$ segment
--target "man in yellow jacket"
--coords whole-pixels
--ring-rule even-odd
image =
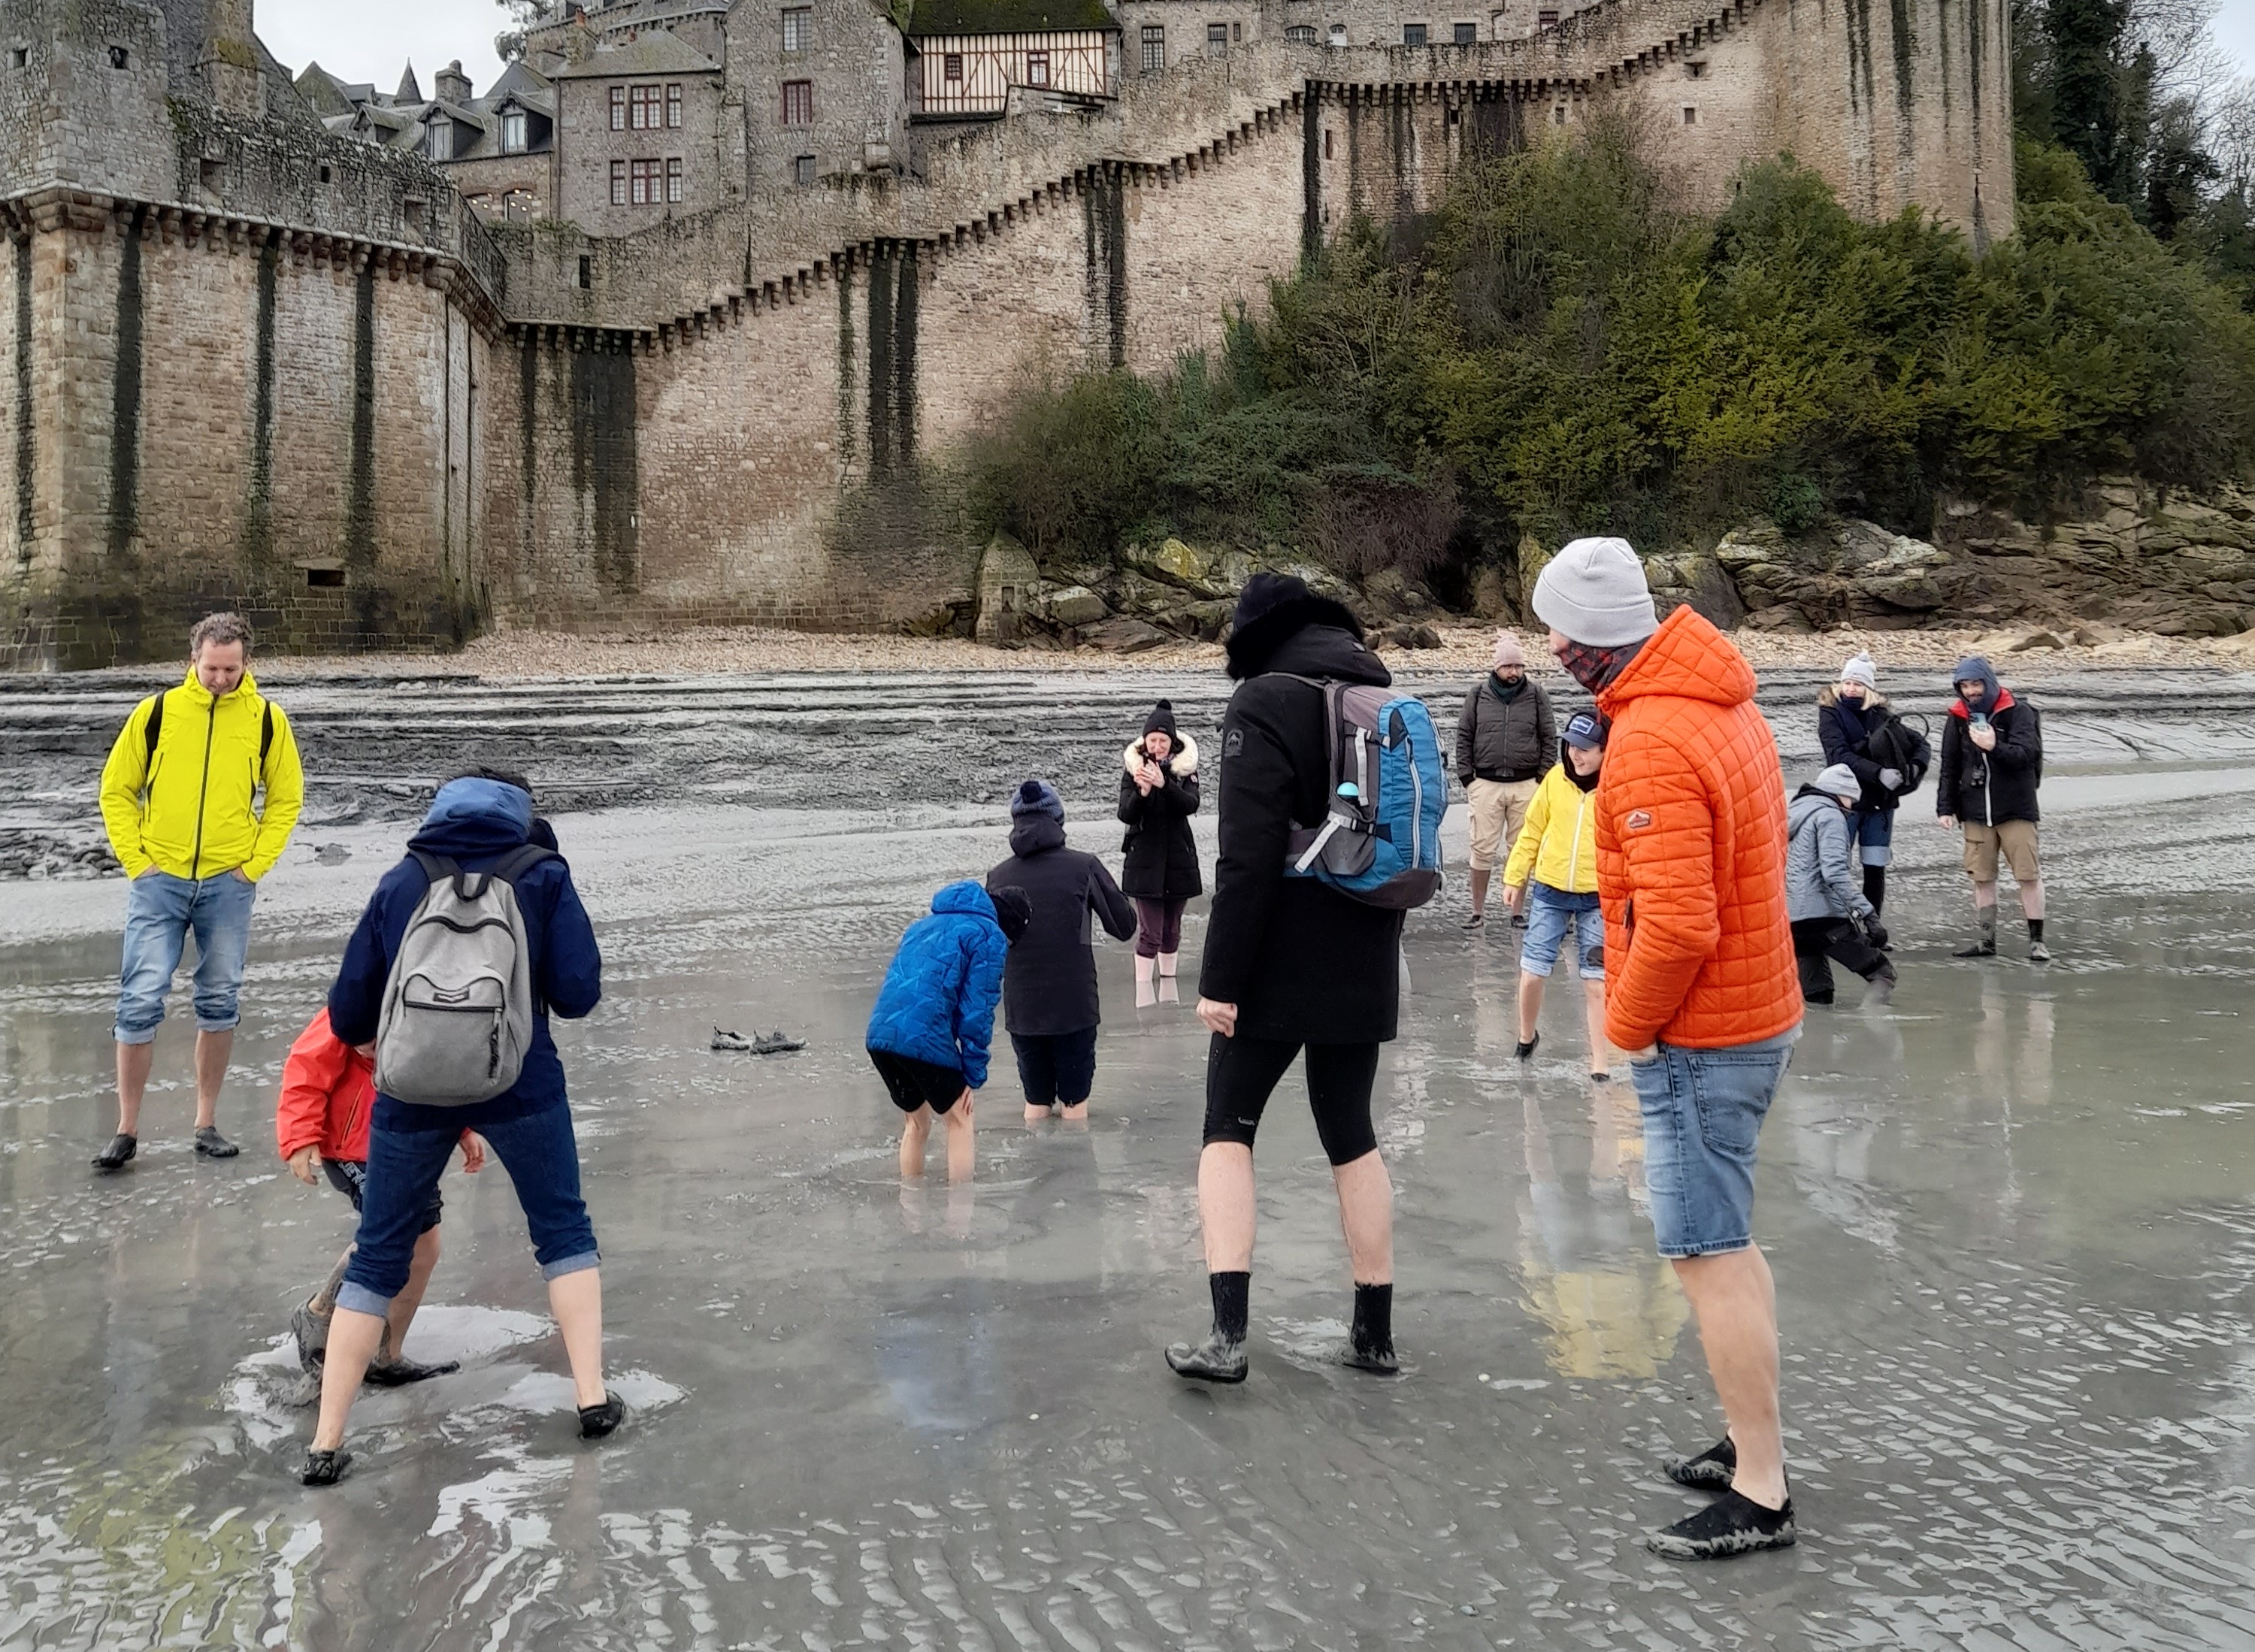
[[[1570,924],[1574,930],[1588,1026],[1590,1072],[1594,1079],[1609,1076],[1610,1046],[1605,1039],[1603,926],[1597,890],[1595,791],[1602,768],[1607,726],[1597,714],[1583,711],[1569,720],[1560,742],[1560,761],[1547,772],[1528,807],[1526,821],[1505,867],[1506,903],[1528,917],[1521,960],[1518,1059],[1530,1059],[1540,1039],[1538,1023],[1548,980],[1556,964]]]
[[[182,685],[141,701],[129,716],[102,771],[100,801],[111,845],[129,879],[116,1040],[119,1133],[94,1163],[99,1170],[117,1170],[136,1155],[140,1105],[151,1068],[154,1037],[189,932],[196,936],[196,1150],[210,1157],[231,1157],[238,1151],[215,1128],[216,1104],[232,1051],[256,886],[280,857],[302,808],[304,782],[294,738],[281,709],[262,697],[247,669],[252,631],[240,615],[221,612],[200,621],[191,633],[191,668]]]

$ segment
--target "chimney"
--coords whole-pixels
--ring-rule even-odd
[[[206,27],[196,66],[204,80],[214,105],[226,114],[255,118],[263,113],[263,90],[259,53],[253,29],[253,0],[210,0],[206,10]]]
[[[466,106],[472,99],[473,83],[470,78],[463,70],[460,60],[456,60],[437,74],[434,79],[434,96],[439,100]]]

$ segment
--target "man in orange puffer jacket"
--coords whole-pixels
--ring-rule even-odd
[[[1667,1469],[1677,1483],[1723,1494],[1710,1508],[1646,1538],[1655,1552],[1680,1558],[1717,1557],[1793,1543],[1795,1531],[1780,1435],[1774,1287],[1750,1230],[1757,1136],[1799,1032],[1802,1008],[1785,896],[1788,807],[1775,740],[1754,703],[1757,679],[1743,656],[1711,623],[1686,606],[1659,622],[1640,560],[1626,540],[1591,538],[1569,543],[1541,573],[1532,603],[1563,665],[1594,695],[1612,729],[1597,802],[1598,886],[1606,920],[1607,1037],[1628,1054],[1646,1128],[1646,1177],[1659,1252],[1670,1259],[1695,1311],[1729,1430],[1721,1443]]]
[[[369,1150],[369,1121],[376,1098],[372,1056],[345,1044],[334,1031],[325,1006],[301,1033],[285,1060],[277,1114],[277,1149],[295,1177],[310,1185],[322,1174],[361,1211]],[[425,1211],[406,1287],[393,1299],[379,1351],[364,1380],[380,1386],[397,1386],[454,1371],[458,1363],[426,1364],[404,1357],[404,1340],[439,1255],[440,1196],[434,1188]],[[348,1245],[323,1287],[292,1312],[292,1325],[301,1364],[310,1375],[320,1375],[336,1295],[355,1248]],[[485,1143],[474,1131],[461,1135],[465,1173],[475,1173],[484,1163]]]

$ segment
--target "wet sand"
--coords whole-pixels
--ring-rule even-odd
[[[1167,691],[1202,738],[1223,698],[1213,676],[619,684],[580,692],[464,684],[292,690],[322,779],[293,849],[260,897],[236,1071],[221,1117],[247,1152],[222,1164],[190,1153],[184,996],[161,1035],[140,1161],[107,1181],[85,1168],[112,1123],[106,1072],[121,882],[53,877],[0,886],[0,1646],[607,1647],[2236,1647],[2255,1639],[2249,1274],[2255,1255],[2245,1021],[2255,953],[2255,685],[2188,675],[2047,680],[2047,853],[2057,965],[1951,963],[1963,896],[1952,840],[1911,805],[1890,908],[1905,979],[1892,1009],[1816,1011],[1764,1137],[1757,1229],[1778,1270],[1801,1547],[1703,1571],[1654,1560],[1633,1538],[1697,1502],[1658,1477],[1662,1453],[1705,1445],[1718,1424],[1681,1295],[1651,1254],[1633,1095],[1585,1079],[1576,1006],[1555,994],[1540,1060],[1513,1062],[1508,939],[1460,937],[1461,884],[1410,925],[1404,1033],[1381,1067],[1379,1131],[1398,1183],[1401,1381],[1380,1382],[1331,1366],[1349,1304],[1334,1201],[1305,1107],[1283,1090],[1263,1132],[1252,1382],[1214,1393],[1172,1379],[1157,1349],[1205,1321],[1192,1188],[1204,1045],[1187,1004],[1135,1010],[1124,946],[1101,949],[1107,1019],[1092,1125],[1022,1127],[1006,1057],[981,1101],[978,1178],[904,1188],[891,1163],[895,1121],[859,1041],[891,942],[936,884],[1000,859],[1006,784],[1028,769],[1063,778],[1078,844],[1116,856],[1110,771],[1151,695]],[[465,1360],[460,1374],[361,1402],[352,1478],[324,1493],[293,1482],[310,1420],[285,1319],[350,1234],[343,1199],[294,1183],[270,1154],[273,1079],[429,772],[489,742],[528,763],[545,791],[607,950],[606,1003],[560,1029],[609,1290],[608,1355],[635,1419],[600,1448],[573,1438],[562,1360],[503,1173],[447,1179],[445,1258],[410,1351]],[[11,825],[79,809],[128,688],[47,699],[36,755],[0,763]],[[1810,675],[1774,674],[1765,691],[1795,779],[1814,766]],[[804,1053],[764,1059],[706,1051],[713,1023],[808,1036]]]

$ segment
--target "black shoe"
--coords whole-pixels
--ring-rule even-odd
[[[353,1460],[351,1453],[341,1450],[330,1451],[308,1450],[300,1472],[301,1484],[309,1487],[334,1486],[341,1479]]]
[[[1835,1002],[1835,995],[1830,992],[1823,995],[1804,995],[1804,1002],[1810,1006],[1832,1006]]]
[[[1528,920],[1523,913],[1514,912],[1511,919],[1510,927],[1515,930],[1524,930],[1528,927]]]
[[[1736,1468],[1735,1443],[1727,1437],[1695,1458],[1670,1459],[1663,1469],[1669,1480],[1680,1485],[1699,1490],[1720,1492],[1730,1490]]]
[[[1460,925],[1465,931],[1477,932],[1484,930],[1485,921],[1484,912],[1474,911]]]
[[[291,1325],[301,1366],[309,1375],[319,1378],[324,1371],[327,1339],[332,1324],[330,1318],[315,1314],[308,1303],[302,1303],[292,1312]]]
[[[1384,1376],[1399,1375],[1400,1364],[1394,1348],[1389,1344],[1368,1348],[1352,1346],[1341,1357],[1341,1363],[1347,1367]]]
[[[237,1156],[239,1148],[224,1138],[214,1126],[198,1127],[194,1133],[195,1150],[200,1156],[221,1159]]]
[[[367,1367],[363,1380],[367,1383],[383,1388],[402,1387],[456,1372],[460,1369],[460,1361],[425,1363],[402,1357],[387,1361],[373,1362]]]
[[[1686,1560],[1725,1558],[1740,1554],[1791,1546],[1798,1541],[1791,1498],[1778,1510],[1767,1509],[1731,1489],[1707,1508],[1670,1526],[1646,1534],[1645,1545],[1653,1552],[1666,1557]]]
[[[1996,955],[1995,939],[1992,938],[1978,939],[1956,951],[1951,956],[1959,959],[1974,959],[1992,957]]]
[[[1595,1069],[1591,1072],[1590,1076],[1591,1079],[1595,1082],[1606,1082],[1610,1080],[1611,1075],[1609,1070],[1600,1069]]]
[[[1514,1054],[1516,1058],[1524,1061],[1529,1059],[1540,1043],[1541,1035],[1539,1030],[1533,1038],[1516,1043]]]
[[[1180,1343],[1169,1346],[1164,1356],[1170,1368],[1184,1378],[1225,1384],[1242,1383],[1247,1375],[1248,1361],[1243,1340],[1225,1338],[1217,1331],[1198,1346]]]
[[[605,1399],[599,1404],[578,1408],[578,1415],[580,1438],[597,1439],[608,1436],[621,1425],[626,1415],[626,1407],[622,1401],[607,1391]]]
[[[107,1148],[91,1161],[95,1168],[106,1171],[113,1171],[120,1169],[135,1156],[137,1149],[137,1139],[132,1135],[118,1133]]]

